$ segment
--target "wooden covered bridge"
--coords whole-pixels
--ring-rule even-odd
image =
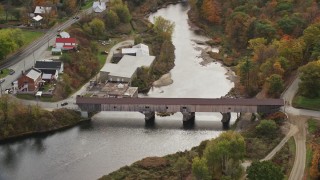
[[[240,112],[259,113],[257,112],[270,113],[279,111],[280,107],[284,105],[284,99],[245,99],[223,98],[216,99],[200,98],[109,98],[89,97],[77,96],[76,101],[77,105],[80,107],[81,111],[89,112],[110,111],[134,111],[143,113],[145,116],[146,123],[153,123],[155,118],[155,112],[170,113],[181,112],[183,115],[183,121],[184,125],[193,124],[195,119],[195,112],[220,112],[223,116],[222,122],[225,128],[229,125],[230,117],[230,112]]]

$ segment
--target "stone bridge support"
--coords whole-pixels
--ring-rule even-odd
[[[222,120],[221,121],[223,125],[223,129],[228,129],[229,127],[229,125],[231,117],[231,113],[229,112],[225,113],[221,113],[222,115]]]
[[[188,128],[189,127],[193,127],[195,122],[195,112],[182,112],[183,116],[183,126]]]
[[[82,119],[83,118],[88,118],[89,116],[87,111],[80,111]]]
[[[155,112],[153,111],[143,111],[145,112],[141,112],[145,115],[145,121],[146,125],[154,125],[155,121]]]

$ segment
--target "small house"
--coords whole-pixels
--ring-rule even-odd
[[[25,91],[29,92],[30,91],[34,91],[38,90],[40,86],[41,86],[43,82],[41,77],[42,73],[39,69],[33,68],[29,70],[28,73],[24,73],[24,72],[21,74],[23,75],[18,78],[18,89],[21,91]]]
[[[94,2],[92,7],[94,12],[96,13],[100,13],[104,11],[105,9],[106,11],[106,3],[104,2],[97,1],[95,2]]]
[[[59,73],[63,73],[63,63],[60,61],[36,61],[35,66],[35,68],[39,69],[43,74],[48,74],[48,75],[45,75],[46,79],[49,80],[53,79],[57,80],[58,78]],[[49,78],[49,74],[52,75]]]

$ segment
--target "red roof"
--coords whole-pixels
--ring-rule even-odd
[[[76,43],[76,39],[74,38],[56,38],[56,43]]]
[[[68,50],[75,48],[77,46],[71,45],[65,45],[64,44],[63,49]]]

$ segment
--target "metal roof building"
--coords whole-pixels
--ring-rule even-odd
[[[118,64],[108,63],[101,69],[100,73],[100,77],[102,81],[110,81],[123,82],[130,83],[132,79],[136,74],[137,69],[141,67],[150,67],[154,60],[155,60],[155,56],[135,56],[125,55],[119,62]]]

